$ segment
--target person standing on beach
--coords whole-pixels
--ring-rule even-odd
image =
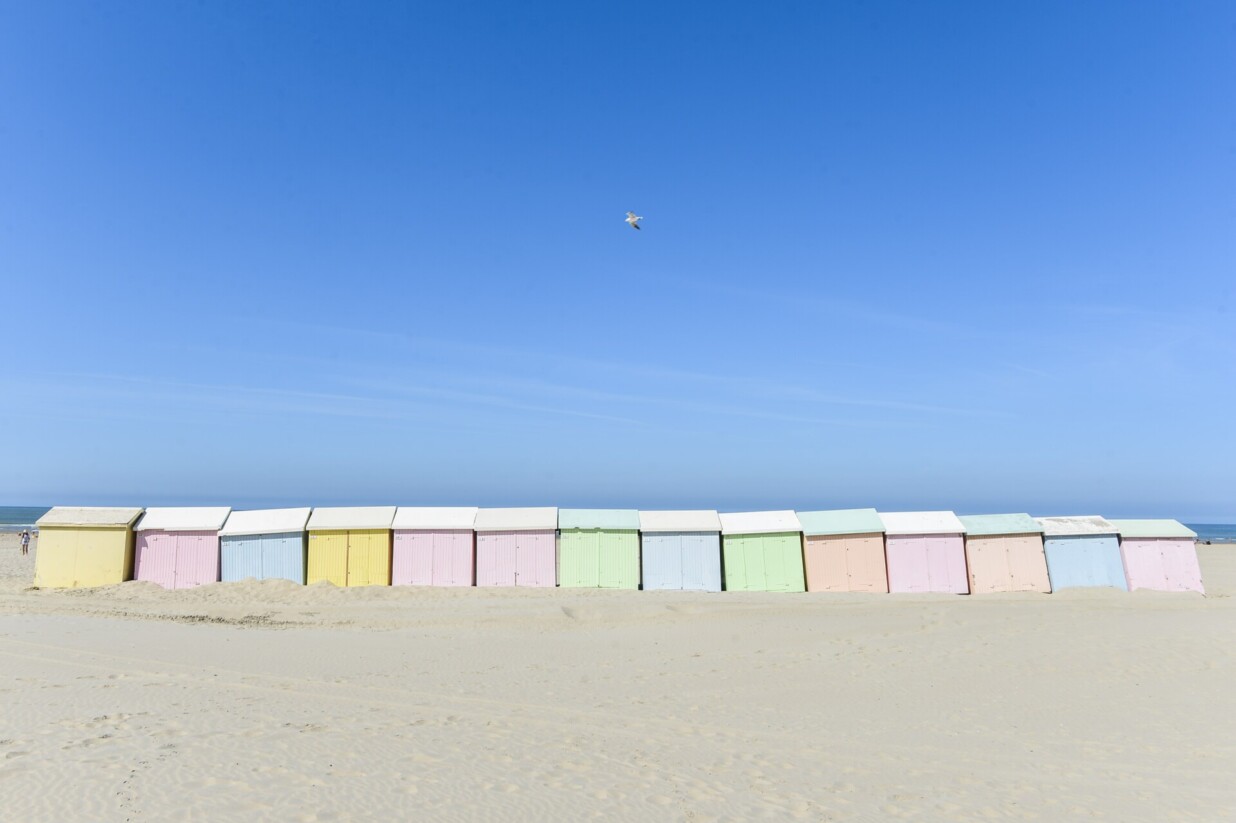
[[[29,551],[30,533],[28,530],[23,530],[20,535],[21,555],[28,555]]]

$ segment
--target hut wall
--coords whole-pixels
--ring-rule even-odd
[[[1141,588],[1164,591],[1204,591],[1196,551],[1196,545],[1194,539],[1168,538],[1125,538],[1120,541],[1120,548],[1130,591]]]
[[[1041,534],[1024,534],[1020,535],[979,535],[964,538],[971,594],[1002,592],[1051,592]]]
[[[804,559],[807,591],[856,592],[888,592],[888,583],[883,534],[861,534],[857,535],[815,535],[806,537],[804,543]]]
[[[718,532],[657,532],[643,534],[641,552],[642,585],[645,590],[670,590],[721,591],[721,565],[720,536]]]
[[[564,587],[638,589],[640,581],[640,551],[638,530],[588,529],[564,529],[560,532],[558,546],[558,584]]]
[[[729,591],[764,591],[805,592],[805,581],[802,554],[802,542],[800,533],[770,533],[766,534],[740,534],[724,535],[722,539],[725,589]]]
[[[327,581],[339,586],[390,585],[391,533],[390,529],[361,529],[348,531],[334,530],[311,531],[309,535],[307,578],[308,583]]]
[[[179,531],[146,530],[136,533],[134,559],[134,579],[153,582],[170,589],[188,588],[219,581],[219,537],[216,531]]]
[[[1087,536],[1057,535],[1044,538],[1044,550],[1052,591],[1073,587],[1112,587],[1124,590],[1128,589],[1124,568],[1116,536]]]
[[[961,535],[934,534],[930,535],[886,535],[886,548],[889,591],[895,593],[924,593],[928,592],[964,594],[969,592],[964,546]]]
[[[42,587],[87,587],[109,585],[126,581],[132,578],[134,541],[132,529],[126,528],[84,528],[43,526],[40,530],[34,585]]]
[[[220,554],[220,576],[223,581],[233,582],[251,578],[259,580],[268,579],[285,579],[304,585],[306,578],[306,544],[304,531],[288,533],[226,536],[221,537]]]
[[[556,579],[555,530],[534,530],[530,531],[506,531],[476,532],[476,586],[511,586],[554,587]]]
[[[395,530],[391,576],[393,585],[454,586],[473,586],[475,577],[474,570],[475,547],[474,534],[471,530],[401,530]]]

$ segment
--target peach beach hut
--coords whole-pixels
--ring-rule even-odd
[[[889,592],[885,551],[884,523],[874,508],[856,509],[796,512],[804,534],[804,562],[807,590],[813,592]]]
[[[1034,518],[1024,513],[1012,514],[965,515],[958,517],[965,528],[965,549],[971,594],[1001,592],[1051,592],[1043,544],[1042,528]]]

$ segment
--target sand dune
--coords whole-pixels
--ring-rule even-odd
[[[1076,591],[1055,595],[938,596],[633,593],[565,590],[338,589],[271,582],[215,585],[174,593],[140,582],[90,591],[32,591],[32,565],[5,536],[0,556],[0,818],[25,821],[118,820],[586,819],[1029,820],[1214,820],[1236,818],[1236,650],[1236,548],[1200,548],[1208,596]]]

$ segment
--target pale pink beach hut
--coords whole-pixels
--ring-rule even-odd
[[[158,507],[147,509],[135,526],[134,579],[153,582],[169,589],[187,588],[218,581],[220,573],[220,542],[219,533],[230,513],[230,507]]]
[[[1196,533],[1177,521],[1168,519],[1134,520],[1113,519],[1108,521],[1118,529],[1120,550],[1125,569],[1129,590],[1146,589],[1177,592],[1186,591],[1204,592],[1196,549]]]
[[[879,513],[885,528],[889,591],[895,593],[921,593],[930,592],[964,594],[969,592],[964,544],[964,526],[952,511]]]
[[[475,581],[475,539],[474,524],[478,507],[399,507],[394,518],[392,585],[453,586],[473,586]]]
[[[491,586],[552,587],[556,585],[556,538],[558,511],[557,507],[535,507],[531,508],[482,508],[477,511],[474,526],[476,533],[476,586]]]

